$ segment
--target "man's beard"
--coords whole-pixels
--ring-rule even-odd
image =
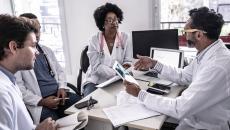
[[[187,46],[191,48],[195,46],[195,42],[191,40],[187,40]]]
[[[29,65],[31,64],[21,64],[21,65],[17,67],[17,71],[24,70],[29,70],[33,69],[34,65],[34,64]]]

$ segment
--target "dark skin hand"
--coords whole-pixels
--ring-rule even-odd
[[[131,65],[127,63],[126,63],[122,65],[125,69],[127,69],[131,67]]]
[[[61,104],[59,105],[64,105],[65,103],[65,99],[67,95],[66,92],[64,88],[60,88],[57,93],[57,97],[59,98],[63,98],[61,100]]]
[[[45,98],[44,98],[39,101],[38,106],[43,106],[48,108],[53,109],[57,108],[61,99],[62,98],[59,98],[55,96],[49,96]]]
[[[125,80],[123,81],[125,82],[123,82],[126,88],[126,92],[135,97],[137,97],[139,93],[141,90],[139,86],[134,83],[129,82]]]

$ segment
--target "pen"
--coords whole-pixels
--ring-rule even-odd
[[[60,100],[63,99],[67,100],[71,98],[67,97],[66,98],[55,98],[55,100],[59,100],[60,99]]]

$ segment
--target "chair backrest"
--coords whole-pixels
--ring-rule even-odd
[[[86,73],[89,66],[89,59],[87,55],[88,47],[88,45],[86,46],[85,47],[82,51],[80,61],[80,66],[83,72]]]
[[[81,94],[81,90],[82,78],[82,72],[86,73],[88,68],[90,64],[89,63],[89,59],[87,55],[88,48],[88,44],[87,46],[84,46],[86,47],[82,50],[80,60],[80,67],[77,79],[77,89]]]

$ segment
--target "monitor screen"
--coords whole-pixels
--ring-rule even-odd
[[[155,30],[137,31],[133,31],[132,33],[133,51],[133,56],[135,59],[137,54],[138,54],[146,56],[150,56],[150,48],[153,47],[161,48],[174,49],[179,49],[178,36],[178,30],[176,29],[170,29],[166,30]]]
[[[179,68],[183,68],[184,58],[184,52],[181,50],[166,49],[160,48],[151,48],[151,52],[150,57],[155,59],[156,60],[157,60],[162,63],[168,65]]]

